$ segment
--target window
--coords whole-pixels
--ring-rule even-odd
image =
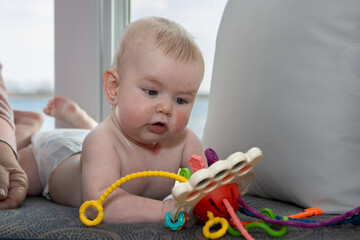
[[[53,31],[54,29],[53,0],[34,0],[30,1],[24,0],[8,1],[4,0],[0,0],[0,26],[1,32],[0,61],[3,66],[3,77],[8,90],[11,104],[14,109],[42,112],[49,98],[53,95],[54,87],[54,42]],[[53,128],[54,123],[53,119],[49,117],[45,122],[44,128]]]

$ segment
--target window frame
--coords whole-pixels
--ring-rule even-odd
[[[55,86],[54,92],[56,96],[63,96],[68,97],[76,102],[92,117],[97,121],[101,121],[110,113],[110,107],[103,94],[102,81],[102,76],[104,72],[111,64],[114,53],[116,49],[117,41],[123,29],[129,21],[130,17],[130,0],[79,0],[75,1],[71,0],[54,0],[55,42],[54,48],[55,56],[55,66],[54,70]],[[56,127],[69,127],[60,121],[56,121]]]

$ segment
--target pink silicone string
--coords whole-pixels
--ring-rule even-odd
[[[248,240],[254,240],[247,231],[242,225],[239,219],[236,215],[235,212],[230,204],[227,199],[224,198],[223,201],[224,204],[234,223],[244,238]]]

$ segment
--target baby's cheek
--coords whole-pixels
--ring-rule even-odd
[[[141,126],[146,118],[144,112],[145,114],[145,110],[140,109],[133,107],[127,107],[126,111],[122,111],[119,116],[121,119],[122,120],[120,125],[125,129],[130,130],[139,128],[139,126]]]
[[[175,116],[176,116],[176,119],[174,128],[174,132],[178,133],[182,131],[187,125],[189,120],[189,115],[182,112],[177,112]]]

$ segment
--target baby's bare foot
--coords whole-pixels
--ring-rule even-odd
[[[55,118],[63,121],[71,125],[72,128],[93,129],[98,123],[88,115],[84,110],[79,107],[76,103],[69,99],[64,97],[55,97],[49,101],[47,107],[42,111],[46,114]]]
[[[18,150],[19,150],[25,147],[30,144],[31,138],[31,136],[35,133],[39,131],[44,121],[44,117],[39,113],[34,112],[22,111],[14,110],[14,122],[16,127],[15,130],[16,141]]]
[[[27,111],[13,110],[14,114],[14,119],[15,125],[23,124],[30,125],[34,126],[35,131],[38,131],[41,127],[44,121],[44,117],[40,113]]]

